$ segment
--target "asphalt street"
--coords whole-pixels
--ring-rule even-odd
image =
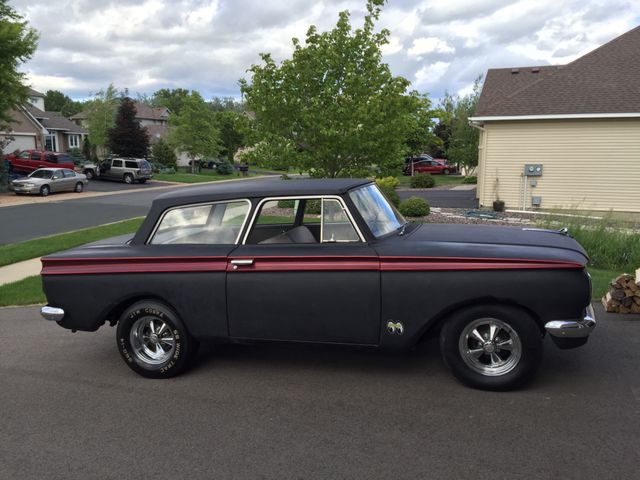
[[[638,478],[640,447],[640,317],[607,315],[596,305],[599,325],[586,347],[561,352],[546,340],[544,361],[536,381],[526,389],[505,394],[471,390],[454,381],[439,358],[436,341],[428,343],[424,349],[398,354],[322,347],[246,346],[204,346],[193,371],[175,379],[156,381],[141,378],[125,367],[116,350],[114,329],[106,326],[94,333],[72,333],[39,318],[36,308],[0,308],[0,403],[3,415],[0,424],[0,479],[127,479],[131,478],[252,479],[625,479]]]
[[[402,200],[415,196],[426,199],[432,207],[451,208],[473,209],[478,208],[478,201],[476,198],[476,190],[466,190],[437,189],[433,190],[399,190],[398,193]]]

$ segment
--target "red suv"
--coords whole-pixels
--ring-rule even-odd
[[[67,154],[48,151],[36,150],[25,150],[16,155],[12,154],[6,156],[6,160],[10,162],[12,171],[30,173],[40,168],[61,168],[74,170],[75,166],[72,160]]]
[[[418,157],[407,157],[405,160],[405,166],[403,170],[404,175],[412,175],[412,163],[413,165],[413,173],[420,173],[441,174],[448,175],[452,173],[456,173],[457,170],[455,166],[446,164],[443,159],[435,159],[428,155],[424,154]]]

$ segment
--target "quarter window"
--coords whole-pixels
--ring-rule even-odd
[[[171,209],[164,214],[149,243],[154,244],[235,244],[250,209],[250,204],[248,200],[235,201],[202,205],[187,206]]]

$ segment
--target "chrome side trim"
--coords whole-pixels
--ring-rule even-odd
[[[553,336],[563,338],[581,338],[588,337],[595,328],[596,324],[595,314],[592,305],[589,305],[586,309],[583,319],[579,320],[556,320],[545,323],[545,328],[548,333]]]
[[[47,320],[52,321],[58,321],[62,320],[65,314],[64,310],[62,308],[49,306],[48,305],[42,307],[40,311],[42,317]]]

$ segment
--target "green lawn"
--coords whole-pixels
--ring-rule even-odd
[[[629,273],[633,274],[635,272],[626,272],[615,270],[608,270],[589,268],[589,272],[592,280],[593,300],[598,301],[604,296],[608,288],[610,281],[623,273]]]
[[[221,175],[217,173],[215,169],[203,169],[197,174],[179,172],[175,174],[166,174],[160,173],[154,174],[154,179],[160,181],[187,183],[195,183],[210,182],[222,180],[227,180],[241,178],[247,178],[239,176],[236,172],[229,175]],[[253,176],[251,173],[247,177]]]
[[[432,175],[436,183],[435,187],[439,186],[456,184],[462,184],[465,177],[462,175]],[[410,188],[410,182],[411,176],[400,175],[397,177],[400,182],[399,187],[402,188]]]
[[[42,304],[46,302],[45,296],[42,290],[41,280],[40,276],[31,276],[20,281],[0,286],[0,307],[5,306],[21,305]]]
[[[35,239],[23,242],[5,245],[0,248],[0,266],[2,266],[38,257],[85,244],[91,242],[115,236],[136,232],[142,221],[142,217],[106,225],[80,230],[73,232]]]

